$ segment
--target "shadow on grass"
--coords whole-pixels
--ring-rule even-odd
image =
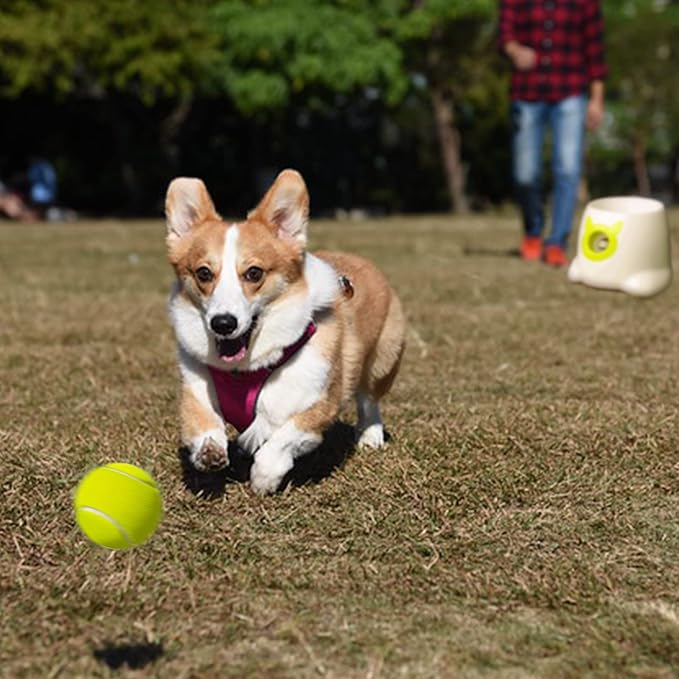
[[[289,485],[300,486],[311,483],[317,483],[328,477],[351,457],[355,449],[354,428],[348,424],[336,421],[324,435],[322,442],[315,451],[296,460],[294,467],[286,476],[281,485],[281,490]],[[210,472],[201,472],[191,465],[189,450],[185,447],[180,447],[178,453],[182,468],[183,483],[187,489],[194,494],[210,500],[222,497],[226,491],[227,486],[234,483],[243,483],[249,481],[252,458],[232,440],[229,444],[229,466],[221,470]]]
[[[118,669],[125,665],[131,669],[140,669],[150,664],[160,657],[164,651],[162,644],[156,643],[141,643],[137,644],[107,644],[101,648],[93,650],[93,654],[96,659],[112,669]]]
[[[333,474],[335,470],[340,469],[353,454],[355,450],[354,428],[343,422],[335,422],[324,435],[323,440],[319,447],[311,453],[296,460],[294,467],[284,479],[281,488],[285,488],[289,484],[297,487],[308,484],[318,483]]]
[[[518,248],[504,249],[481,247],[465,246],[462,253],[466,256],[499,257],[497,258],[520,258],[520,252]]]
[[[224,495],[228,484],[248,481],[250,476],[250,468],[252,464],[252,458],[242,451],[235,442],[230,441],[228,454],[230,463],[226,468],[215,471],[205,472],[197,470],[190,461],[190,454],[188,448],[181,446],[178,453],[182,467],[183,482],[187,490],[208,500],[216,499]]]

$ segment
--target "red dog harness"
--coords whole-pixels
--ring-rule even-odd
[[[283,365],[303,347],[316,331],[316,327],[311,321],[302,336],[294,343],[284,349],[281,359],[273,366],[261,368],[253,371],[223,371],[208,365],[210,371],[223,417],[241,433],[250,426],[256,415],[256,406],[259,395],[268,377],[277,369]]]

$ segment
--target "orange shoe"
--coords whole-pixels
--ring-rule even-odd
[[[555,245],[547,245],[545,249],[543,258],[545,263],[551,266],[558,267],[564,267],[568,265],[568,260],[565,251],[562,247]]]
[[[525,236],[521,244],[520,253],[521,258],[526,261],[539,261],[542,255],[542,239],[537,236]]]

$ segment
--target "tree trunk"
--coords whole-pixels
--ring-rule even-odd
[[[634,169],[638,193],[643,196],[650,196],[651,192],[651,188],[646,156],[646,139],[643,132],[637,131],[634,136],[633,145],[633,157]]]
[[[178,167],[179,155],[179,147],[177,143],[177,138],[182,126],[190,114],[193,104],[191,97],[185,97],[180,99],[167,117],[162,122],[160,128],[160,142],[165,155],[170,163],[173,171]]]
[[[460,135],[455,123],[455,113],[452,101],[440,90],[432,87],[431,96],[444,169],[446,177],[446,182],[451,201],[451,211],[458,214],[464,214],[469,212],[469,207],[465,191],[465,172],[461,160],[461,144]]]

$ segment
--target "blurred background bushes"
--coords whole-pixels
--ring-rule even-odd
[[[274,174],[283,167],[297,167],[311,185],[314,215],[359,209],[378,214],[453,210],[458,212],[500,206],[512,198],[509,176],[508,67],[495,46],[497,3],[491,0],[109,0],[11,0],[0,3],[0,113],[3,122],[0,176],[6,183],[23,170],[29,156],[42,155],[53,161],[60,179],[60,203],[89,214],[160,215],[166,183],[176,174],[203,176],[225,216],[240,216],[253,205]],[[675,0],[603,0],[609,68],[607,119],[601,130],[589,138],[586,189],[590,195],[630,192],[657,196],[668,202],[679,200],[679,6]]]

